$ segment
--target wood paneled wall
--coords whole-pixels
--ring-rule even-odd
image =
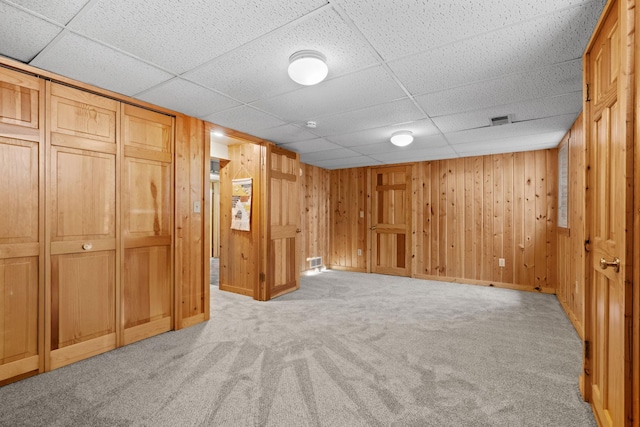
[[[556,237],[557,149],[417,163],[414,165],[412,188],[413,224],[412,277],[463,282],[553,293],[556,285]],[[370,180],[368,167],[330,171],[331,201],[330,223],[331,267],[356,271],[369,271],[369,220]],[[499,267],[499,258],[505,258],[505,267]],[[362,249],[363,256],[358,256],[358,249]]]
[[[209,226],[210,199],[205,193],[209,193],[209,133],[205,131],[205,124],[200,120],[178,114],[176,118],[175,170],[175,298],[176,303],[175,328],[179,329],[209,319],[209,273],[210,236]]]
[[[330,171],[321,168],[300,163],[302,175],[300,179],[301,185],[300,197],[301,195],[300,227],[302,231],[300,235],[300,244],[301,254],[299,262],[299,271],[303,272],[309,269],[307,258],[322,256],[324,265],[328,265],[330,252],[329,237],[330,181]]]
[[[561,144],[568,144],[568,229],[559,229],[557,238],[558,244],[557,256],[558,260],[557,287],[557,296],[567,315],[571,320],[580,337],[584,337],[584,318],[585,278],[586,260],[584,248],[585,238],[585,208],[586,186],[585,143],[583,131],[583,119],[581,114],[563,140]]]
[[[367,220],[370,207],[369,168],[352,168],[346,169],[334,170],[330,172],[330,251],[329,266],[334,269],[342,269],[365,272],[369,270],[368,262],[370,255],[368,248],[369,233]],[[358,256],[358,249],[362,251]]]
[[[221,208],[220,221],[221,235],[219,288],[253,297],[261,278],[261,272],[266,272],[266,264],[262,265],[262,256],[267,250],[263,247],[265,227],[261,222],[266,216],[261,214],[265,201],[262,193],[264,174],[261,164],[266,155],[266,147],[260,144],[248,143],[229,146],[229,162],[221,161]],[[237,178],[252,178],[252,202],[251,227],[250,231],[231,230],[231,210],[232,180]]]
[[[556,285],[556,203],[557,149],[418,163],[416,167],[414,192],[415,196],[414,205],[417,209],[414,246],[416,262],[414,276],[442,280],[459,280],[473,283],[553,293]],[[504,258],[505,266],[499,267],[499,258]]]

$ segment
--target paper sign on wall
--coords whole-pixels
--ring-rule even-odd
[[[250,227],[252,196],[252,178],[246,178],[242,179],[232,179],[232,216],[231,229],[246,231],[250,231]]]

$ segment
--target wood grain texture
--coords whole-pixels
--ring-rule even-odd
[[[257,297],[260,284],[261,273],[266,274],[266,265],[263,265],[263,256],[266,257],[266,248],[263,248],[264,234],[266,226],[263,221],[267,216],[262,212],[266,205],[265,195],[262,189],[264,179],[262,162],[266,155],[266,146],[247,142],[242,144],[229,146],[229,152],[230,162],[221,161],[221,214],[220,226],[221,230],[220,265],[220,289],[243,294],[248,296]],[[250,231],[231,230],[231,205],[232,181],[236,178],[253,178],[251,227]]]
[[[259,294],[258,299],[267,300],[298,289],[300,285],[299,253],[300,215],[300,184],[298,180],[300,175],[299,154],[268,144],[266,152],[266,175],[268,184],[266,197],[267,201],[266,211],[267,219],[267,228],[266,232],[268,241],[267,254],[267,265],[266,284]]]
[[[120,253],[122,265],[122,277],[120,306],[122,310],[120,315],[122,331],[118,332],[118,345],[124,345],[174,328],[173,304],[174,298],[172,253],[173,249],[174,206],[173,202],[174,192],[173,174],[174,118],[163,114],[124,104],[122,110],[122,144],[120,197],[122,208],[121,212],[122,242]],[[193,167],[202,166],[202,160]],[[197,272],[203,271],[198,267]]]
[[[586,151],[583,129],[583,117],[581,113],[560,144],[568,144],[568,215],[567,230],[557,234],[558,247],[557,252],[557,296],[568,317],[572,322],[580,337],[584,339],[584,325],[585,273],[586,263],[584,247],[585,235],[585,226],[586,170],[585,155]]]
[[[105,337],[116,337],[118,328],[119,298],[119,248],[118,153],[120,103],[116,101],[72,88],[48,82],[47,89],[49,114],[46,118],[47,128],[47,234],[46,247],[49,267],[46,271],[46,294],[51,296],[47,301],[45,363],[47,369],[53,369],[115,347],[116,343],[105,345]]]
[[[412,276],[449,281],[467,279],[475,283],[553,293],[556,288],[556,266],[553,259],[556,255],[555,221],[557,150],[548,150],[416,163],[413,168],[413,211],[415,215],[412,233],[415,237],[411,254],[414,258]],[[351,244],[354,238],[367,243],[369,237],[365,219],[359,217],[359,210],[367,212],[368,198],[364,190],[367,167],[330,171],[331,213],[330,229],[331,267],[366,272],[366,257],[357,257],[357,248]],[[505,267],[498,267],[499,258],[505,259]]]
[[[367,182],[368,168],[330,170],[330,254],[328,263],[331,268],[338,267],[355,271],[368,271],[369,267],[366,256],[368,237],[367,223],[369,211],[369,192],[367,188]],[[362,249],[362,255],[358,256],[358,249]]]
[[[304,272],[310,268],[308,258],[321,256],[324,264],[328,265],[330,250],[329,242],[330,198],[330,171],[321,168],[301,163],[302,175],[300,179],[300,230],[300,250],[299,271]]]
[[[176,116],[176,124],[175,169],[176,173],[175,192],[175,303],[176,330],[195,323],[196,318],[209,319],[209,275],[208,271],[209,247],[209,221],[207,213],[210,209],[208,193],[209,189],[209,133],[203,121],[184,116]],[[200,203],[200,213],[194,212],[194,202]]]

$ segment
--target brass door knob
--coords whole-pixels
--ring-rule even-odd
[[[613,261],[606,261],[606,259],[601,257],[600,262],[600,268],[603,270],[608,269],[606,268],[612,267],[615,273],[619,272],[620,266],[620,259],[616,257]]]

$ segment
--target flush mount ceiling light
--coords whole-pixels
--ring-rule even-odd
[[[325,79],[328,73],[328,68],[324,55],[316,51],[308,50],[304,50],[295,53],[289,58],[290,62],[288,69],[288,73],[291,79],[302,85],[315,85]]]
[[[406,146],[412,143],[413,139],[413,135],[411,131],[401,130],[402,131],[397,131],[392,134],[390,139],[391,143],[397,146],[402,147]]]

